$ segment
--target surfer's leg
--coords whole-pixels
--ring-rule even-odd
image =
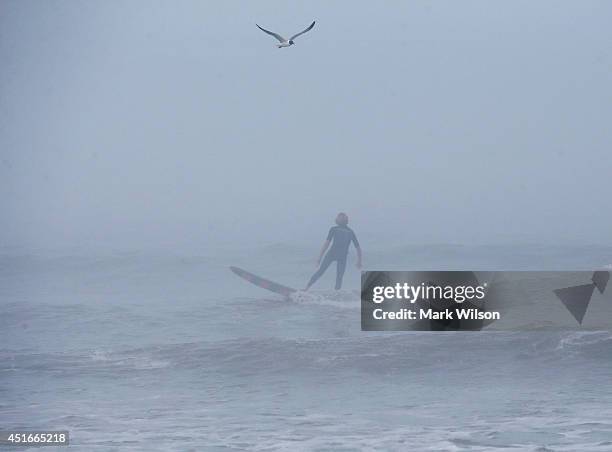
[[[329,254],[324,257],[323,261],[320,265],[319,269],[313,274],[305,289],[306,290],[308,290],[323,274],[327,269],[332,262],[333,262],[334,258],[332,257]]]
[[[335,288],[336,290],[340,290],[342,286],[343,275],[344,275],[346,267],[346,258],[341,258],[337,260],[337,264],[336,281]]]

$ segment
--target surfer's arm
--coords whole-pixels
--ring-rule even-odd
[[[319,256],[317,260],[317,264],[320,264],[321,261],[330,244],[331,241],[329,240],[325,240],[321,249]]]
[[[356,265],[358,269],[362,267],[362,253],[360,245],[354,232],[352,232],[352,241],[355,247],[357,254],[357,261]]]
[[[356,265],[359,270],[362,266],[362,253],[361,249],[359,245],[356,245],[357,261]]]
[[[317,260],[317,265],[319,265],[333,238],[334,237],[335,227],[331,227],[329,231],[326,239],[325,242],[324,242]]]

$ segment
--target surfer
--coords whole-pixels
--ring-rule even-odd
[[[347,226],[349,219],[346,213],[340,212],[335,219],[336,225],[331,228],[321,250],[317,261],[318,269],[313,275],[304,290],[308,290],[323,274],[334,260],[337,264],[336,271],[336,277],[335,290],[341,289],[343,277],[345,271],[348,252],[351,241],[354,245],[357,253],[358,260],[356,266],[361,269],[362,264],[362,254],[360,246],[356,236],[352,229]],[[325,253],[330,245],[331,242],[331,247],[325,255]]]

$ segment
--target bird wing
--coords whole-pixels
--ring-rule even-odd
[[[315,23],[315,21],[313,21],[311,25],[309,27],[302,31],[292,36],[289,40],[293,40],[299,36],[309,31],[314,27]]]
[[[267,30],[256,24],[259,29],[268,34],[276,38],[280,43],[286,42],[285,38],[284,38],[280,35],[271,31]]]

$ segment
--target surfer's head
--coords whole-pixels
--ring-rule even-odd
[[[340,226],[345,226],[348,224],[349,220],[348,216],[346,213],[342,212],[340,212],[337,216],[335,220],[336,224]]]

